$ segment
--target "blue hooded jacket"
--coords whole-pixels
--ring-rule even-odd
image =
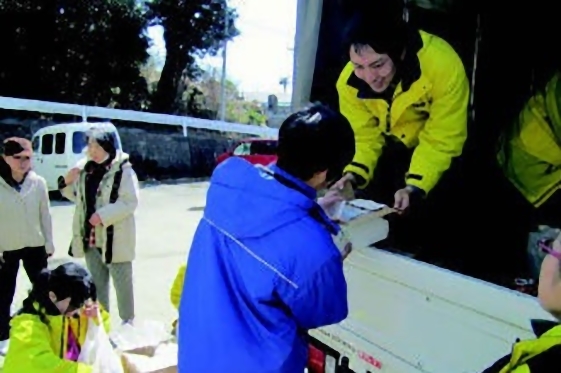
[[[242,159],[233,157],[218,166],[212,177],[203,218],[199,224],[190,250],[179,312],[179,373],[300,373],[304,371],[308,357],[307,330],[343,321],[348,313],[346,281],[344,277],[342,257],[330,234],[338,232],[339,227],[330,220],[315,201],[316,193],[312,188],[273,165],[268,169],[254,166]]]

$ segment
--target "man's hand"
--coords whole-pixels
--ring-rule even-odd
[[[102,224],[102,221],[98,213],[94,213],[89,220],[89,223],[94,227],[99,225]]]
[[[404,212],[409,208],[411,200],[411,195],[414,191],[413,187],[408,186],[404,188],[397,191],[394,196],[394,208],[398,214],[402,214]]]
[[[345,246],[341,253],[343,260],[345,260],[352,251],[352,243],[350,242],[348,242]]]
[[[78,168],[72,168],[67,174],[64,178],[66,186],[67,185],[68,186],[73,184],[79,177],[81,170]]]
[[[333,218],[335,213],[334,209],[338,203],[342,202],[344,199],[340,193],[336,190],[329,190],[325,195],[317,200],[318,205],[320,205],[324,211],[329,217]]]
[[[353,184],[351,183],[355,182],[355,178],[353,174],[351,173],[346,173],[343,177],[333,184],[330,189],[333,190],[343,191],[348,185],[349,184]]]

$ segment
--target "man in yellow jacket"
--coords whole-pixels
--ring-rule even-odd
[[[467,111],[469,96],[469,83],[461,60],[451,46],[441,38],[423,31],[412,29],[401,18],[383,17],[372,17],[371,12],[361,10],[349,23],[346,46],[350,60],[344,68],[337,82],[340,110],[350,122],[355,132],[356,152],[353,161],[344,169],[343,176],[333,187],[343,189],[349,182],[354,188],[365,189],[369,198],[394,206],[397,210],[402,211],[409,207],[411,195],[426,196],[435,186],[454,158],[460,155],[467,136]]]
[[[548,82],[543,89],[538,90],[534,96],[529,99],[514,122],[512,127],[504,133],[501,139],[498,156],[498,160],[505,175],[509,180],[531,205],[538,209],[542,208],[561,187],[561,73],[557,72]],[[554,212],[561,224],[561,213],[557,207]]]
[[[561,228],[561,171],[561,72],[555,72],[545,84],[541,84],[534,94],[525,104],[511,125],[501,136],[498,152],[498,163],[509,184],[514,187],[513,193],[502,193],[510,206],[508,213],[520,226],[518,230],[520,235],[509,239],[514,241],[515,237],[519,242],[530,234],[527,248],[514,249],[518,243],[512,242],[511,251],[516,252],[519,270],[526,272],[530,269],[532,278],[537,276],[543,256],[536,252],[535,240],[547,234],[551,228]],[[527,268],[526,251],[530,251],[532,259],[531,266]]]

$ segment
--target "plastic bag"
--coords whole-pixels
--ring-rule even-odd
[[[154,321],[139,321],[135,320],[134,324],[124,324],[119,328],[110,333],[110,339],[119,351],[124,352],[148,356],[153,356],[157,347],[161,344],[170,340],[171,336],[163,323]]]
[[[164,343],[157,348],[155,354],[151,357],[128,353],[123,353],[123,363],[126,368],[126,373],[177,373],[178,371],[177,364],[178,366],[178,348],[177,344],[171,343]]]
[[[88,321],[88,328],[85,341],[82,346],[78,361],[93,367],[93,373],[125,373],[119,356],[113,348],[106,332],[104,328],[100,313],[98,313],[98,320],[99,326],[91,317]]]

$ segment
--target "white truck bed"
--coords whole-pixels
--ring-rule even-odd
[[[534,337],[530,324],[531,319],[554,319],[544,311],[533,297],[398,255],[373,248],[355,249],[345,261],[345,272],[348,284],[349,298],[349,317],[339,324],[311,331],[310,336],[331,347],[350,360],[350,368],[357,373],[373,372],[394,373],[426,372],[437,373],[473,373],[480,372],[509,351],[517,338],[524,339]]]

